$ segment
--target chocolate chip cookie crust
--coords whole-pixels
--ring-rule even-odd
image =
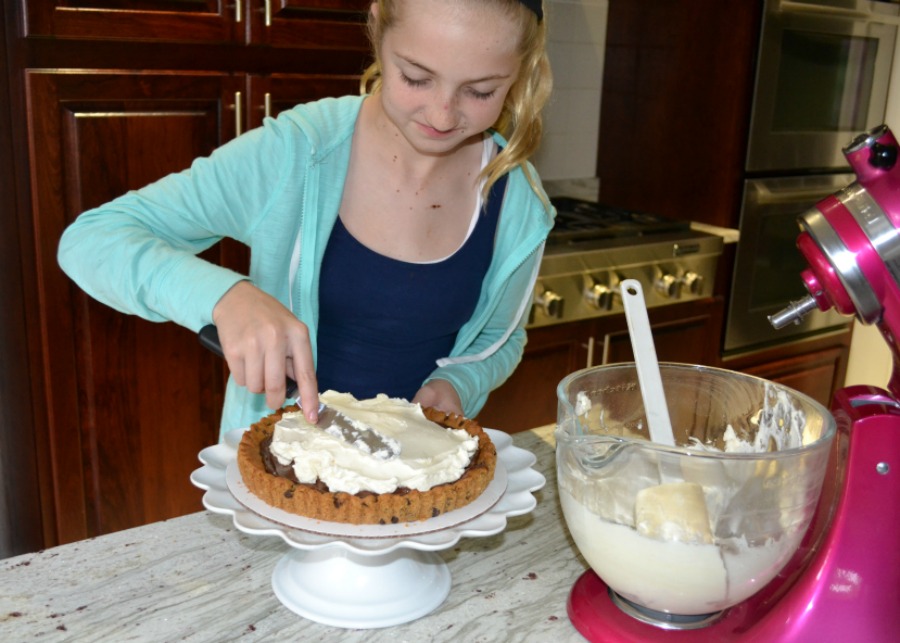
[[[448,414],[432,408],[422,408],[426,418],[446,428],[462,429],[478,439],[478,448],[464,474],[454,482],[440,485],[426,491],[399,489],[392,493],[377,494],[369,492],[354,494],[328,491],[323,485],[299,484],[287,478],[271,474],[265,468],[262,451],[284,412],[298,411],[298,406],[292,405],[271,414],[245,431],[238,449],[238,465],[244,483],[251,493],[273,507],[309,518],[333,522],[360,524],[390,524],[425,520],[465,506],[481,495],[493,478],[496,465],[496,448],[478,423],[455,414]]]

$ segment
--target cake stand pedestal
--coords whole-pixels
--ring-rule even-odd
[[[527,514],[537,505],[533,493],[544,486],[545,478],[531,467],[537,460],[532,453],[514,446],[508,434],[486,428],[497,449],[498,460],[495,478],[482,495],[468,506],[425,521],[392,525],[352,525],[314,520],[290,514],[263,503],[244,487],[236,462],[236,450],[244,430],[229,431],[222,443],[201,450],[199,457],[204,466],[192,472],[191,482],[205,491],[202,504],[210,511],[233,516],[235,527],[248,534],[278,536],[292,547],[276,564],[272,576],[273,592],[284,606],[303,617],[326,625],[357,629],[385,627],[409,622],[431,613],[445,601],[451,588],[451,572],[437,552],[452,547],[463,537],[492,536],[504,530],[509,517]]]
[[[272,583],[274,593],[287,608],[304,617],[332,626],[360,628],[376,628],[408,622],[427,615],[442,604],[450,593],[451,574],[444,560],[436,553],[405,549],[399,549],[385,555],[370,556],[342,550],[336,555],[327,548],[313,551],[293,550],[278,561],[274,569]]]

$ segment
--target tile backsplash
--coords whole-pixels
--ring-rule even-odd
[[[599,131],[601,92],[605,48],[608,0],[543,0],[549,28],[548,52],[554,75],[554,90],[544,114],[544,135],[540,149],[533,160],[543,180],[548,183],[561,179],[580,179],[596,177],[597,150]]]

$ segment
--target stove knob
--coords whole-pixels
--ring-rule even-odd
[[[616,293],[614,289],[604,284],[595,283],[585,287],[584,294],[585,300],[591,305],[600,310],[611,310],[613,306],[614,297]]]
[[[564,298],[558,294],[551,290],[545,290],[535,298],[535,302],[544,312],[548,316],[558,318],[562,318],[563,310]]]
[[[693,271],[688,271],[681,277],[680,281],[682,286],[690,295],[698,295],[701,293],[703,284],[703,277],[699,274]]]
[[[655,290],[662,296],[665,298],[676,298],[679,293],[679,281],[673,274],[664,273],[656,279],[654,286]]]

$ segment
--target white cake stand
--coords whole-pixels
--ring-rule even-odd
[[[451,576],[447,565],[436,552],[455,545],[463,537],[493,536],[506,528],[507,518],[528,513],[537,505],[533,492],[545,486],[545,478],[531,467],[537,460],[531,452],[514,446],[508,434],[486,428],[497,449],[498,463],[494,481],[476,501],[460,509],[425,521],[392,525],[351,525],[307,519],[266,505],[245,488],[236,465],[236,449],[244,431],[240,429],[227,433],[222,443],[203,449],[198,456],[204,466],[191,473],[192,484],[206,491],[202,502],[209,511],[233,516],[235,527],[248,534],[280,536],[292,549],[277,562],[272,577],[273,592],[286,607],[303,617],[328,625],[355,629],[385,627],[408,622],[430,613],[444,602],[450,592]]]

